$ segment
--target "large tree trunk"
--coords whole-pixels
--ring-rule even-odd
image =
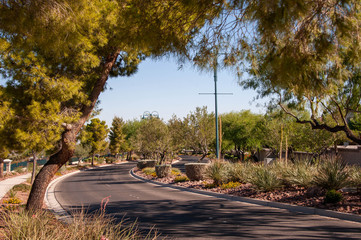
[[[105,84],[108,78],[110,72],[121,50],[116,50],[108,55],[103,65],[103,69],[98,80],[95,84],[92,91],[89,96],[90,105],[83,105],[81,111],[82,115],[76,124],[66,124],[65,129],[62,135],[61,144],[61,148],[56,154],[52,155],[36,177],[30,193],[26,208],[29,211],[35,211],[42,208],[44,198],[47,187],[55,174],[73,155],[75,148],[77,135],[86,121],[90,116],[100,94],[104,89]]]

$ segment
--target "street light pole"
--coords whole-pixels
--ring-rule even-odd
[[[218,66],[217,59],[217,55],[215,56],[214,69],[214,76],[215,96],[215,117],[216,135],[216,158],[218,159],[220,158],[219,149],[219,133],[218,135],[219,130],[218,117],[218,113],[217,94],[217,64]]]

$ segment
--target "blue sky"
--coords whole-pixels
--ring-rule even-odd
[[[112,78],[108,80],[108,88],[112,88],[112,90],[107,90],[101,94],[100,99],[101,102],[99,107],[102,108],[99,118],[106,121],[110,126],[114,116],[122,117],[124,120],[139,119],[142,114],[146,111],[157,111],[162,119],[167,120],[174,114],[182,118],[186,116],[190,111],[194,111],[197,106],[207,106],[210,113],[214,111],[214,95],[199,95],[199,93],[214,92],[214,87],[213,72],[200,72],[188,65],[179,70],[177,62],[173,58],[168,59],[156,60],[149,59],[141,63],[138,72],[130,77]],[[249,90],[244,90],[237,84],[237,80],[234,73],[226,70],[218,70],[218,92],[234,93],[231,95],[218,96],[218,112],[223,113],[233,111],[240,111],[245,109],[249,109],[255,113],[264,113],[265,109],[258,105],[263,105],[264,100],[259,100],[253,101],[256,95],[255,91]]]

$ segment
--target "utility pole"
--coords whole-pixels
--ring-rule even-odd
[[[219,132],[218,112],[218,107],[217,96],[220,95],[233,95],[233,93],[218,93],[217,90],[217,81],[218,59],[218,54],[215,54],[214,65],[213,64],[214,76],[214,93],[198,93],[201,95],[205,95],[214,94],[215,96],[215,124],[216,128],[215,132],[216,136],[216,158],[219,159],[220,157]]]

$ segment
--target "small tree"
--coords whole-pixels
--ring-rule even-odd
[[[235,154],[238,159],[244,160],[244,155],[247,150],[253,153],[262,146],[263,142],[264,123],[264,119],[261,115],[253,114],[248,110],[247,111],[226,113],[222,116],[223,130],[223,137],[224,141],[229,142],[233,146]]]
[[[126,137],[123,131],[124,123],[123,119],[118,117],[113,117],[112,127],[110,128],[109,137],[110,142],[109,147],[111,153],[116,155],[123,151],[127,151],[127,146],[125,137]]]
[[[215,133],[214,113],[208,114],[206,105],[203,108],[197,107],[195,111],[190,113],[184,120],[184,123],[186,128],[186,132],[185,136],[188,144],[190,148],[197,152],[202,152],[202,155],[199,161],[205,158],[209,152],[212,144],[214,142],[215,136],[214,131]]]
[[[106,149],[108,143],[106,140],[107,135],[109,131],[105,121],[101,121],[101,120],[97,118],[93,118],[89,124],[87,124],[81,134],[81,143],[85,146],[89,146],[90,148],[90,153],[92,157],[91,165],[94,166],[94,158],[95,154]]]
[[[89,156],[90,152],[90,146],[79,144],[78,143],[75,147],[74,155],[78,158],[79,164],[81,160],[86,157]]]
[[[167,125],[168,125],[169,132],[171,139],[172,149],[175,151],[180,151],[184,148],[185,148],[187,142],[185,138],[186,131],[186,127],[183,121],[175,115],[174,114],[170,120],[169,120]]]
[[[169,134],[168,126],[161,120],[157,118],[152,118],[150,119],[143,120],[141,125],[136,134],[134,141],[135,146],[136,146],[138,151],[145,157],[149,157],[153,155],[158,156],[161,164],[165,162],[167,154],[172,150],[171,145],[171,138]]]

